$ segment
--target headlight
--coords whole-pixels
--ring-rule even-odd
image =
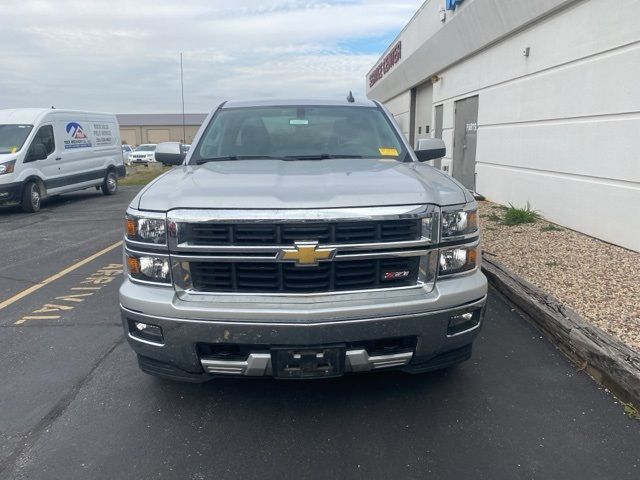
[[[166,284],[170,284],[170,267],[168,258],[164,257],[148,256],[133,256],[127,253],[127,262],[128,272],[130,276],[136,279],[146,281]]]
[[[127,215],[126,220],[126,235],[128,239],[140,242],[159,244],[166,244],[166,222],[164,218],[150,218]]]
[[[451,240],[460,237],[466,237],[475,234],[478,230],[478,222],[477,207],[475,202],[464,209],[447,211],[445,210],[442,211],[442,240]]]
[[[0,165],[0,175],[13,173],[14,172],[15,164],[16,160],[14,160],[1,164]]]
[[[439,265],[439,276],[447,275],[465,272],[475,269],[478,265],[479,257],[479,248],[477,244],[470,246],[459,246],[440,250]]]

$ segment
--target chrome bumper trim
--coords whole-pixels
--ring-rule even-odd
[[[268,353],[253,353],[248,355],[247,361],[232,361],[213,359],[202,358],[201,361],[202,366],[206,372],[214,374],[223,374],[253,376],[264,376],[271,371],[271,355]]]
[[[410,362],[413,356],[413,352],[407,352],[395,354],[375,356],[369,356],[366,350],[363,349],[359,350],[351,350],[346,352],[346,369],[355,372],[369,371],[384,368],[404,366]]]
[[[250,353],[245,361],[232,361],[206,358],[206,357],[201,358],[201,365],[207,373],[228,375],[251,376],[267,376],[272,374],[271,353]],[[413,356],[413,352],[407,352],[389,355],[369,356],[366,350],[361,349],[359,350],[350,350],[346,352],[345,372],[357,372],[370,371],[379,369],[404,366],[410,362]]]

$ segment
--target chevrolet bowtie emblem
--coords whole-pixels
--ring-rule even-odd
[[[291,261],[295,262],[296,266],[316,266],[320,260],[328,260],[332,259],[336,252],[336,248],[318,248],[318,242],[295,242],[295,249],[284,249],[279,252],[278,260]]]

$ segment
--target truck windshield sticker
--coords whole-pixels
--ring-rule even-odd
[[[69,122],[65,128],[68,138],[64,140],[64,149],[87,148],[92,146],[91,141],[80,124],[76,122]]]
[[[305,119],[293,119],[289,120],[289,122],[290,125],[308,125],[309,123],[309,121]]]
[[[398,152],[396,148],[382,147],[380,147],[379,150],[380,154],[384,156],[398,156]]]

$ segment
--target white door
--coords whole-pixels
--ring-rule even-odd
[[[24,163],[25,168],[34,168],[40,172],[43,180],[48,191],[59,189],[64,182],[64,166],[60,152],[61,146],[56,143],[53,125],[49,123],[45,123],[39,127],[30,145],[25,158]],[[47,157],[46,159],[39,159],[31,158],[37,149],[36,145],[42,146],[45,150]]]
[[[81,116],[60,118],[56,122],[56,135],[61,145],[61,155],[65,173],[64,187],[70,191],[80,184],[91,184],[104,176],[100,157],[96,151],[95,142],[91,130],[91,122]]]

